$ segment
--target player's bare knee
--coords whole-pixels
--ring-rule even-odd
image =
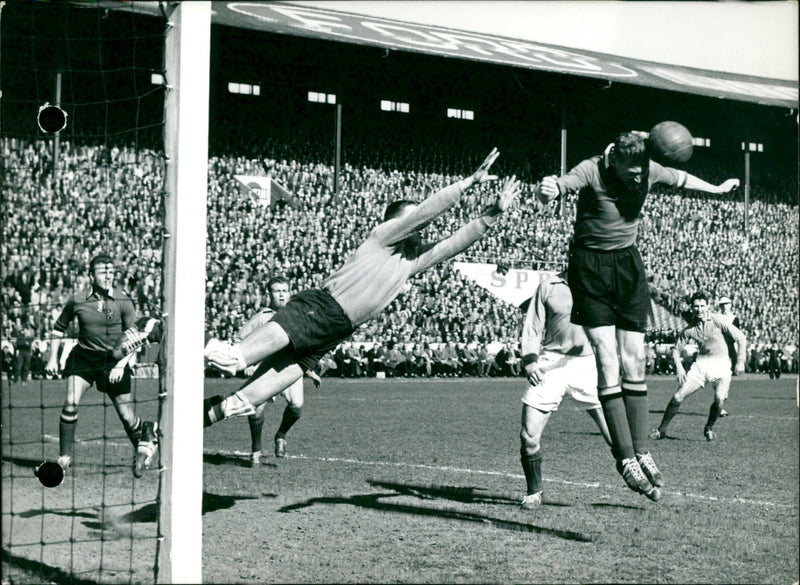
[[[538,436],[528,433],[527,429],[522,428],[520,434],[520,448],[522,456],[528,456],[533,454],[540,450],[540,439]]]

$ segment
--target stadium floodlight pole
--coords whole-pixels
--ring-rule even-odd
[[[159,517],[160,542],[156,570],[156,581],[160,583],[202,583],[203,426],[198,413],[198,393],[204,386],[204,342],[206,215],[208,157],[210,35],[211,1],[196,2],[169,2],[165,58],[165,80],[166,228],[167,232],[164,247],[164,306],[166,326],[164,371],[161,375],[166,393],[161,412],[163,435],[161,443],[162,478]]]
[[[565,96],[562,91],[561,100],[561,132],[560,165],[560,176],[564,176],[567,172],[567,112]],[[559,215],[563,217],[565,213],[565,197],[559,197]]]
[[[745,243],[749,244],[749,216],[750,182],[750,152],[763,152],[763,143],[742,142],[741,146],[744,153],[745,177],[744,184],[744,233]]]
[[[745,173],[744,196],[744,232],[745,242],[749,242],[749,201],[750,179],[750,152],[748,149],[745,153]]]
[[[53,144],[53,183],[56,189],[58,189],[58,169],[60,153],[60,131],[54,133]],[[62,74],[59,70],[55,76],[54,105],[60,107],[61,103],[62,83]]]
[[[340,188],[340,176],[341,154],[341,138],[342,116],[342,107],[341,103],[336,103],[335,126],[335,142],[334,146],[335,150],[334,179],[334,194],[338,196]]]

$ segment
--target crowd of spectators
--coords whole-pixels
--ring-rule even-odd
[[[447,152],[433,144],[396,143],[394,157],[378,164],[375,153],[391,148],[384,139],[379,148],[353,143],[334,190],[334,168],[322,160],[324,153],[308,136],[266,136],[258,143],[212,143],[209,161],[208,188],[206,334],[229,339],[248,316],[267,302],[264,286],[270,276],[281,274],[291,280],[294,291],[316,286],[367,236],[389,201],[402,198],[418,201],[465,175],[485,154],[477,145]],[[53,171],[51,145],[46,141],[3,138],[2,334],[4,367],[17,380],[37,367],[42,345],[69,293],[87,285],[88,260],[101,250],[113,254],[120,266],[117,284],[130,292],[140,313],[159,313],[161,304],[164,160],[158,153],[124,146],[77,145],[62,140],[57,173]],[[656,189],[646,202],[639,240],[655,300],[677,316],[685,313],[690,293],[704,289],[712,298],[731,297],[753,355],[748,361],[758,371],[761,355],[774,345],[782,347],[787,369],[797,371],[798,295],[798,203],[775,189],[797,190],[796,181],[771,177],[769,190],[755,183],[751,195],[748,231],[745,235],[742,198]],[[325,362],[341,375],[488,375],[513,372],[494,355],[466,359],[463,352],[515,346],[523,313],[474,285],[446,264],[421,274],[377,319],[357,329],[351,344],[366,351],[404,352],[408,357],[394,367],[366,356],[357,369],[334,354]],[[575,214],[576,196],[542,209],[533,200],[533,179],[553,169],[534,169],[524,184],[521,206],[506,215],[500,226],[457,259],[521,268],[558,269],[564,265]],[[296,205],[263,206],[244,191],[233,175],[270,175],[296,197]],[[439,238],[479,213],[494,187],[484,185],[429,227],[426,238]],[[711,166],[690,171],[716,184],[726,176]],[[668,344],[671,332],[652,331],[648,339],[653,347]],[[433,357],[441,348],[452,348],[457,358]],[[653,358],[653,372],[670,369],[668,364]]]

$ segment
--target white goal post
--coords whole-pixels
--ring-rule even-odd
[[[169,21],[166,42],[165,64],[167,89],[165,102],[166,204],[166,227],[168,235],[164,251],[165,274],[164,287],[166,323],[164,387],[167,393],[162,413],[162,502],[159,520],[162,540],[157,561],[157,582],[162,583],[202,583],[203,426],[201,417],[204,380],[203,350],[204,344],[206,215],[208,153],[208,123],[211,1],[197,2],[170,2],[167,7]]]

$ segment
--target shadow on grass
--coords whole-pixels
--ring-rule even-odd
[[[590,506],[600,508],[622,509],[639,510],[646,511],[646,507],[623,504],[619,504],[598,502],[599,503],[592,503]]]
[[[503,504],[516,506],[520,505],[520,496],[515,492],[492,492],[483,488],[428,484],[410,484],[395,482],[388,482],[376,480],[366,480],[370,485],[393,490],[399,494],[414,496],[423,499],[446,499],[463,503]],[[548,499],[543,502],[542,506],[569,507],[569,504]]]
[[[244,456],[219,453],[205,453],[203,456],[203,462],[213,465],[224,465],[251,468],[250,459]],[[273,463],[262,463],[255,467],[266,467],[277,468],[277,464]]]
[[[94,463],[81,460],[72,465],[68,473],[76,477],[83,474],[116,475],[131,469],[130,465],[122,463],[106,463],[108,464]],[[31,474],[33,477],[33,470],[46,460],[39,458],[4,456],[2,459],[3,463],[10,463],[16,466],[32,470]],[[55,459],[46,459],[49,461],[55,461]]]
[[[42,463],[42,459],[37,459],[18,457],[12,457],[4,456],[3,459],[4,462],[8,462],[18,466],[26,468],[35,469],[38,465]]]
[[[9,553],[4,547],[2,553],[2,562],[4,566],[4,584],[9,575],[9,567],[14,567],[24,573],[27,579],[20,579],[16,582],[40,582],[57,584],[82,585],[96,585],[97,581],[82,579],[61,569],[33,560]]]
[[[704,412],[693,412],[688,410],[686,411],[679,411],[675,418],[683,416],[704,417],[708,417],[708,411]],[[663,414],[666,410],[654,410],[650,409],[648,413],[655,414]]]
[[[498,493],[493,493],[481,488],[444,485],[426,484],[419,485],[375,480],[366,480],[370,485],[395,491],[399,494],[415,496],[424,499],[446,499],[463,503],[509,504],[518,505],[520,500],[515,495]]]
[[[279,512],[286,513],[320,504],[325,505],[351,505],[385,512],[423,516],[430,516],[480,524],[506,530],[542,534],[571,541],[584,542],[593,542],[598,538],[596,534],[539,526],[529,523],[503,519],[467,512],[453,508],[447,508],[419,506],[379,501],[383,498],[394,497],[399,494],[395,492],[390,494],[363,494],[346,497],[326,497],[312,498],[306,501],[280,508]]]

